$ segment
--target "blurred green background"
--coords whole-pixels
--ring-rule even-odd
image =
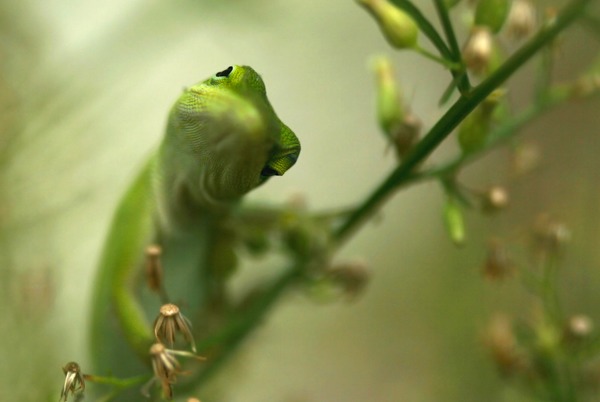
[[[430,127],[442,113],[436,104],[450,77],[436,65],[411,53],[395,53],[388,47],[371,18],[352,1],[288,0],[211,1],[207,0],[34,1],[0,2],[0,393],[0,401],[57,400],[63,382],[62,365],[76,359],[84,369],[88,358],[85,342],[90,293],[95,266],[112,210],[140,164],[161,138],[167,110],[181,89],[233,64],[251,64],[264,78],[270,98],[280,117],[299,135],[304,149],[298,165],[287,174],[253,193],[251,198],[281,202],[300,192],[314,209],[343,206],[362,200],[396,163],[378,131],[374,116],[374,81],[367,62],[374,54],[390,54],[410,108]],[[474,189],[502,183],[510,189],[511,207],[506,213],[489,218],[470,212],[467,246],[457,250],[446,237],[441,216],[443,198],[439,186],[430,183],[403,191],[343,249],[340,258],[364,258],[372,268],[373,278],[364,296],[353,303],[318,304],[298,292],[285,299],[242,352],[243,362],[223,371],[214,386],[223,389],[222,400],[235,402],[390,401],[517,401],[522,397],[500,380],[481,339],[484,327],[496,310],[526,315],[532,304],[513,281],[498,284],[485,281],[480,272],[487,239],[495,233],[520,243],[538,212],[548,212],[567,224],[574,235],[564,262],[564,294],[568,310],[598,318],[600,211],[599,104],[598,100],[563,106],[529,126],[523,136],[539,144],[543,156],[539,168],[525,177],[511,180],[508,152],[497,152],[469,169],[463,177]],[[556,79],[572,78],[597,53],[598,45],[576,27],[560,41]],[[525,103],[533,69],[529,66],[514,79],[508,95],[517,105]],[[435,161],[450,156],[457,150],[452,138],[434,156]],[[429,1],[416,2],[429,16],[434,14]]]

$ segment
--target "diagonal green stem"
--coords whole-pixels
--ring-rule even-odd
[[[443,0],[434,0],[434,4],[439,18],[443,28],[449,47],[454,59],[460,59],[460,49],[457,41],[452,23],[449,17],[448,10]]]
[[[521,128],[538,116],[552,108],[564,102],[569,99],[572,93],[571,88],[565,87],[558,87],[546,93],[546,95],[513,117],[505,121],[490,133],[487,141],[483,147],[476,152],[461,154],[443,165],[426,170],[414,173],[411,177],[410,182],[426,180],[430,178],[451,175],[464,166],[471,163],[484,156],[489,152],[512,137]]]
[[[194,378],[194,386],[196,387],[211,378],[213,374],[219,371],[220,367],[228,361],[235,353],[238,347],[255,328],[261,323],[266,315],[289,287],[296,282],[301,277],[304,267],[302,263],[301,263],[289,269],[280,275],[269,288],[262,293],[259,299],[254,302],[251,307],[237,318],[233,320],[232,324],[225,330],[218,334],[206,340],[198,345],[199,352],[209,349],[215,345],[219,345],[222,352],[212,359],[209,359],[205,368],[198,377]]]
[[[466,95],[470,91],[471,87],[468,77],[464,72],[464,68],[460,48],[455,33],[451,20],[449,16],[447,7],[443,0],[435,0],[434,2],[438,16],[442,25],[446,37],[453,62],[462,68],[457,70],[455,69],[451,70],[453,76],[456,81],[456,85],[462,95]]]
[[[468,97],[464,96],[457,100],[407,156],[404,162],[394,170],[348,218],[334,231],[334,237],[338,243],[343,243],[368,217],[372,215],[395,190],[412,175],[413,170],[427,158],[468,114],[496,88],[504,82],[539,50],[551,41],[582,14],[586,6],[593,0],[576,0],[563,9],[552,24],[545,26],[526,44],[509,58],[503,65],[472,91]]]

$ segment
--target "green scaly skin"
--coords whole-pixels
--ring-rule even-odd
[[[233,66],[185,90],[170,111],[165,137],[157,153],[152,156],[123,198],[115,213],[105,246],[95,282],[91,320],[91,352],[94,363],[94,373],[98,375],[129,376],[147,372],[150,361],[148,351],[154,340],[150,324],[157,314],[161,301],[144,286],[143,270],[146,246],[157,243],[163,247],[162,258],[167,292],[200,331],[209,306],[217,305],[224,294],[218,271],[228,271],[233,262],[224,257],[228,238],[221,224],[244,195],[274,175],[283,175],[296,161],[300,152],[300,143],[292,131],[278,118],[268,100],[262,79],[251,67]]]

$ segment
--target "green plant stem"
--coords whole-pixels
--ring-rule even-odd
[[[558,262],[556,256],[550,256],[544,264],[541,284],[540,295],[546,318],[550,322],[554,328],[561,328],[563,323],[560,303],[557,286],[558,276]]]
[[[553,56],[554,50],[551,45],[540,52],[540,57],[538,69],[538,73],[536,75],[535,85],[534,92],[535,90],[535,95],[538,99],[544,97],[548,91],[551,86],[552,82],[553,68],[554,60]]]
[[[451,70],[453,77],[456,81],[456,85],[462,95],[466,95],[470,91],[471,87],[467,74],[464,74],[465,69],[462,61],[462,57],[459,45],[455,33],[451,20],[449,16],[447,7],[443,0],[435,0],[434,2],[436,10],[444,31],[449,47],[452,62],[461,68]]]
[[[586,6],[593,0],[576,0],[563,9],[552,24],[545,26],[520,49],[516,52],[500,67],[478,86],[473,89],[468,96],[463,96],[457,100],[406,157],[403,163],[396,168],[334,232],[334,239],[340,244],[347,240],[351,234],[387,200],[395,190],[411,177],[413,170],[425,160],[474,108],[482,101],[495,89],[505,81],[540,49],[551,41],[582,14]]]
[[[459,69],[460,65],[450,60],[439,57],[433,54],[420,46],[418,46],[411,48],[418,53],[427,58],[438,63],[451,70]]]
[[[114,388],[109,393],[96,400],[98,401],[107,402],[112,400],[123,391],[132,387],[148,382],[153,377],[149,375],[142,375],[134,377],[124,378],[111,377],[99,376],[87,374],[82,374],[85,381],[112,386]]]
[[[453,26],[451,21],[449,17],[448,10],[444,1],[445,0],[435,0],[434,3],[436,10],[444,31],[447,41],[449,45],[449,49],[452,54],[453,58],[460,60],[460,50]]]
[[[84,377],[85,380],[99,384],[111,385],[119,389],[128,388],[148,381],[151,377],[147,375],[143,375],[124,379],[120,378],[98,376],[85,374]]]
[[[244,311],[239,317],[234,318],[230,326],[216,335],[202,342],[197,346],[200,353],[215,345],[220,345],[221,351],[214,359],[209,359],[205,368],[198,377],[194,378],[194,385],[195,387],[207,381],[212,375],[218,371],[221,366],[229,360],[242,342],[257,326],[280,298],[289,287],[295,283],[301,277],[304,270],[304,263],[299,263],[281,274],[278,279],[274,281],[272,285],[261,294],[260,298],[253,303],[249,309]]]
[[[513,137],[522,128],[538,116],[559,105],[570,99],[572,92],[571,88],[565,87],[557,87],[548,92],[544,97],[535,102],[520,113],[505,121],[491,132],[484,146],[476,152],[466,154],[462,153],[455,158],[437,167],[414,173],[408,181],[410,182],[419,181],[453,175],[460,169],[470,164],[484,156]]]

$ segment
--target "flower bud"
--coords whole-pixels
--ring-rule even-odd
[[[495,54],[494,42],[491,31],[487,27],[479,26],[475,26],[471,32],[463,48],[462,56],[465,64],[469,70],[476,74],[482,75],[490,71],[490,67],[492,64]]]
[[[591,65],[584,74],[581,75],[575,82],[573,86],[573,97],[585,97],[597,94],[600,90],[600,57],[596,57],[595,61]]]
[[[536,10],[532,3],[528,0],[513,0],[506,23],[506,33],[509,38],[515,40],[524,39],[532,33],[537,24]]]
[[[466,236],[465,233],[465,228],[463,214],[458,202],[452,197],[448,197],[445,204],[443,214],[448,235],[455,245],[460,246],[464,245]]]
[[[490,29],[491,33],[497,33],[502,27],[507,17],[509,10],[509,0],[479,0],[476,6],[474,23],[478,26],[484,26]]]
[[[542,157],[539,145],[533,142],[519,143],[513,150],[511,157],[511,170],[514,175],[519,176],[529,173],[538,167]]]
[[[411,17],[405,12],[392,4],[387,0],[357,0],[359,4],[365,8],[377,21],[383,34],[389,43],[394,47],[399,49],[410,48],[416,46],[418,35],[418,27]]]
[[[484,212],[491,213],[496,212],[503,209],[507,207],[509,202],[509,197],[508,193],[504,187],[498,186],[493,186],[484,192],[482,199],[482,208]]]
[[[394,78],[394,72],[390,60],[384,56],[380,56],[375,59],[373,63],[373,68],[376,76],[377,96],[377,112],[379,123],[381,128],[388,138],[391,138],[393,129],[401,124],[404,119],[404,106],[402,100],[401,94]]]
[[[400,91],[395,81],[392,66],[388,58],[381,56],[374,60],[373,64],[377,83],[377,108],[379,124],[382,130],[395,149],[399,158],[404,157],[414,144],[419,135],[421,128],[421,122],[415,115],[406,111]]]
[[[501,90],[495,90],[463,120],[458,130],[458,142],[463,153],[470,153],[478,150],[485,145],[493,120],[493,116],[500,99],[505,92]]]
[[[571,317],[567,323],[566,334],[567,339],[572,340],[581,340],[589,337],[593,330],[594,325],[590,317],[582,314],[578,314]]]

